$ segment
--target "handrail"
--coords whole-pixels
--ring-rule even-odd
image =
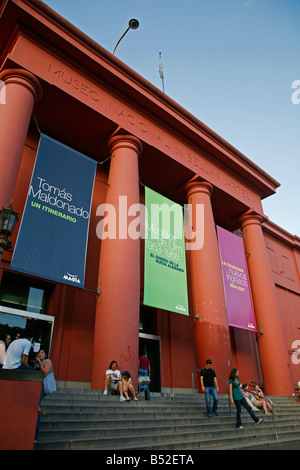
[[[271,407],[272,415],[273,426],[277,442],[279,440],[275,424],[275,416],[273,410],[273,404],[272,400],[266,397],[262,397],[262,399],[263,399],[270,403]],[[230,415],[231,417],[231,401],[229,391],[229,382],[225,380],[218,377],[216,377],[218,381],[221,381],[227,384],[227,391],[229,407]],[[192,372],[192,379],[193,395],[195,390],[194,383],[194,373],[198,371],[198,373],[202,371],[196,368]],[[256,393],[248,390],[244,390],[241,386],[241,390],[242,390],[254,395],[258,395]],[[250,380],[248,384],[252,383]]]
[[[231,402],[229,390],[229,382],[218,377],[217,378],[216,376],[217,380],[219,380],[226,383],[227,385],[227,394],[229,407],[230,417],[231,415]]]
[[[201,372],[201,370],[200,370],[196,368],[196,370],[195,368],[192,372],[192,393],[194,394],[195,387],[194,386],[194,374],[196,371]]]
[[[231,402],[229,392],[229,382],[226,381],[217,377],[216,376],[217,380],[219,380],[226,383],[227,385],[227,392],[228,400],[230,415],[231,417]],[[194,374],[196,371],[200,372],[202,371],[196,368],[192,372],[192,385],[193,391],[192,393],[194,394],[195,387],[194,384]]]
[[[260,388],[264,388],[264,384],[260,382],[257,382],[253,380],[249,380],[249,385],[253,386],[254,388],[257,384]]]
[[[276,436],[276,440],[279,441],[279,440],[275,424],[275,416],[273,408],[273,404],[272,400],[264,396],[265,397],[258,397],[266,401],[271,405],[272,419],[274,430]],[[242,390],[247,392],[253,395],[256,395],[257,397],[257,393],[247,390],[245,390],[241,387]]]

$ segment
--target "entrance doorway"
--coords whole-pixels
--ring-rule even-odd
[[[160,342],[160,338],[159,336],[142,333],[139,333],[139,346],[140,354],[144,354],[148,358],[150,362],[151,371],[151,375],[150,392],[161,392],[161,363]]]
[[[33,328],[34,336],[34,342],[28,357],[28,362],[30,366],[35,367],[36,363],[35,359],[39,350],[42,349],[46,352],[49,358],[54,321],[54,317],[47,315],[5,307],[0,305],[0,334],[1,338],[5,335],[9,334],[12,342],[19,337],[26,328],[31,327]]]

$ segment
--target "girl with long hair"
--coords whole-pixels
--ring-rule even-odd
[[[236,415],[236,421],[238,429],[243,429],[241,418],[241,406],[243,405],[257,425],[263,422],[263,418],[259,419],[254,412],[248,404],[244,397],[240,388],[239,371],[235,368],[231,370],[229,378],[229,393],[232,404],[235,404],[237,412]]]

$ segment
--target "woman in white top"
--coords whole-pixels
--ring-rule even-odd
[[[258,408],[263,408],[265,415],[269,415],[272,414],[268,412],[268,409],[274,413],[275,414],[276,414],[272,407],[267,401],[263,399],[264,395],[262,391],[259,387],[260,386],[256,385],[253,394],[250,394],[250,398],[254,406]]]
[[[107,395],[107,390],[110,389],[116,391],[118,390],[120,394],[120,401],[125,401],[125,398],[123,394],[123,390],[121,378],[121,373],[117,368],[117,362],[113,360],[110,364],[109,368],[106,372],[105,381],[105,386],[104,390],[103,395]]]

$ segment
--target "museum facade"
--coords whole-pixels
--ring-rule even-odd
[[[159,90],[39,0],[1,0],[0,7],[1,88],[0,94],[0,207],[12,206],[19,215],[19,221],[11,237],[11,246],[3,252],[0,273],[0,333],[17,334],[30,323],[37,329],[36,341],[48,351],[53,363],[56,377],[62,386],[103,389],[105,371],[113,359],[121,370],[129,370],[136,380],[139,349],[146,351],[152,365],[152,391],[192,392],[192,379],[210,358],[218,377],[226,381],[233,366],[239,369],[241,380],[261,383],[268,395],[291,395],[300,377],[297,349],[300,342],[300,239],[271,222],[263,211],[262,200],[275,194],[279,183],[231,145]],[[188,206],[194,215],[201,206],[201,246],[185,251],[185,274],[189,309],[185,314],[145,303],[145,237],[128,236],[128,229],[137,216],[128,209],[146,204],[147,187],[182,207]],[[230,324],[217,227],[241,239],[247,266],[247,277],[256,326],[254,331]],[[84,255],[84,284],[78,285],[72,271],[61,281],[29,268],[28,261],[19,266],[14,260],[16,247],[22,255],[37,258],[32,254],[42,223],[33,217],[25,222],[25,209],[30,194],[40,199],[34,209],[47,215],[50,225],[43,239],[45,257],[54,270],[70,247],[74,246],[73,259]],[[53,173],[39,173],[38,186],[33,187],[32,179],[41,147],[42,135],[62,149],[70,148],[70,162],[62,168],[60,152],[44,154],[45,162]],[[82,205],[70,206],[69,173],[77,176],[74,192],[81,186],[91,193],[89,210]],[[105,203],[115,209],[117,236],[104,236],[99,233],[99,224],[105,215]],[[85,240],[71,234],[74,226],[79,227],[79,219],[88,221]],[[77,153],[86,157],[93,167],[92,176],[76,162]],[[232,264],[231,276],[241,277],[242,270]],[[59,228],[50,236],[53,219]],[[58,263],[54,253],[57,247],[61,250]],[[167,254],[158,260],[162,269]],[[53,183],[56,176],[62,178],[60,185]],[[221,391],[226,392],[225,384],[220,381]],[[195,219],[189,222],[195,233]],[[21,230],[27,243],[21,242]]]

